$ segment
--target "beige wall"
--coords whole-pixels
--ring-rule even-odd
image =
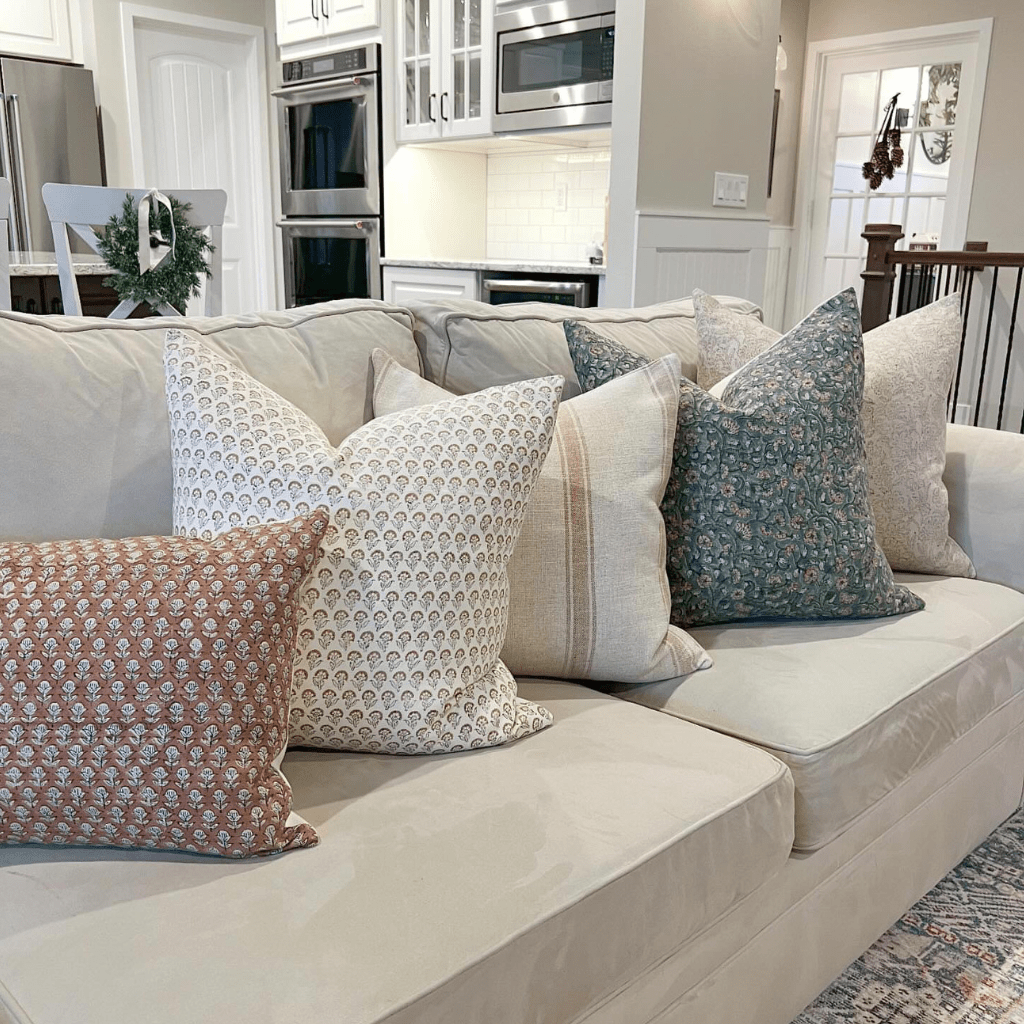
[[[1020,198],[1020,170],[1019,105],[1024,73],[1024,0],[859,0],[841,3],[836,0],[809,0],[808,41],[814,41],[988,17],[994,18],[992,45],[968,230],[969,239],[988,241],[992,250],[1024,251],[1024,205]]]
[[[637,177],[637,207],[642,210],[681,212],[711,212],[715,171],[748,174],[750,181],[747,214],[765,214],[768,154],[773,96],[774,64],[779,22],[779,0],[647,0],[644,20],[642,90]],[[714,215],[729,216],[731,211],[714,207]]]
[[[780,30],[787,57],[787,69],[776,73],[775,86],[780,92],[779,118],[776,139],[773,192],[767,203],[767,208],[772,224],[790,226],[794,223],[795,187],[799,149],[801,108],[808,20],[810,0],[782,0]]]
[[[132,177],[126,84],[121,22],[121,5],[119,0],[91,0],[83,5],[84,35],[86,40],[87,62],[94,72],[97,95],[102,115],[108,184],[117,187],[128,187],[137,184]],[[262,26],[266,24],[265,19],[266,10],[262,0],[140,0],[145,6]],[[268,35],[267,46],[273,46],[273,35]],[[88,59],[90,48],[94,48],[92,59]]]

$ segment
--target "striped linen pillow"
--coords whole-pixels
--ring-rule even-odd
[[[680,676],[711,665],[710,657],[686,632],[668,623],[671,604],[666,569],[666,533],[660,506],[671,465],[678,401],[679,357],[670,354],[598,391],[561,403],[552,446],[535,485],[508,571],[511,595],[508,630],[501,658],[515,675],[639,683]],[[449,393],[400,365],[383,350],[374,351],[374,415],[382,416],[452,398]]]

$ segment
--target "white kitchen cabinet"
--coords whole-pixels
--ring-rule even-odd
[[[72,30],[72,7],[78,0],[3,0],[0,4],[0,52],[11,54],[70,61],[74,59]]]
[[[397,92],[399,107],[397,119],[398,142],[434,140],[450,137],[478,136],[490,134],[493,99],[493,0],[396,0]]]
[[[479,299],[479,273],[474,270],[441,269],[417,267],[385,266],[383,270],[383,290],[384,300],[395,305],[406,306],[410,303],[464,299],[475,300]]]
[[[276,13],[278,44],[282,46],[314,40],[324,36],[332,36],[374,28],[379,25],[379,0],[276,0]]]

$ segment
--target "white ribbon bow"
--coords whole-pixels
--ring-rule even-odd
[[[172,207],[168,197],[155,188],[148,190],[138,203],[139,257],[139,265],[140,275],[155,269],[169,257],[173,257],[176,241]],[[151,206],[164,206],[171,215],[171,238],[169,246],[159,233],[150,233],[150,216]]]

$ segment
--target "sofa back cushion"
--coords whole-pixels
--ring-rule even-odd
[[[0,540],[48,541],[88,537],[114,538],[172,533],[170,433],[164,392],[163,345],[168,328],[186,328],[307,413],[335,445],[372,417],[370,353],[379,346],[408,368],[419,368],[409,312],[370,300],[348,300],[283,311],[214,318],[157,318],[126,321],[0,314]]]
[[[453,393],[463,394],[528,378],[557,374],[566,378],[563,400],[580,394],[580,387],[567,349],[562,324],[568,319],[592,325],[603,335],[653,360],[669,353],[680,356],[684,377],[696,379],[698,345],[692,298],[634,309],[576,308],[547,303],[528,303],[497,306],[471,301],[415,304],[412,308],[425,378]],[[761,308],[743,299],[719,297],[724,306],[761,318]]]

